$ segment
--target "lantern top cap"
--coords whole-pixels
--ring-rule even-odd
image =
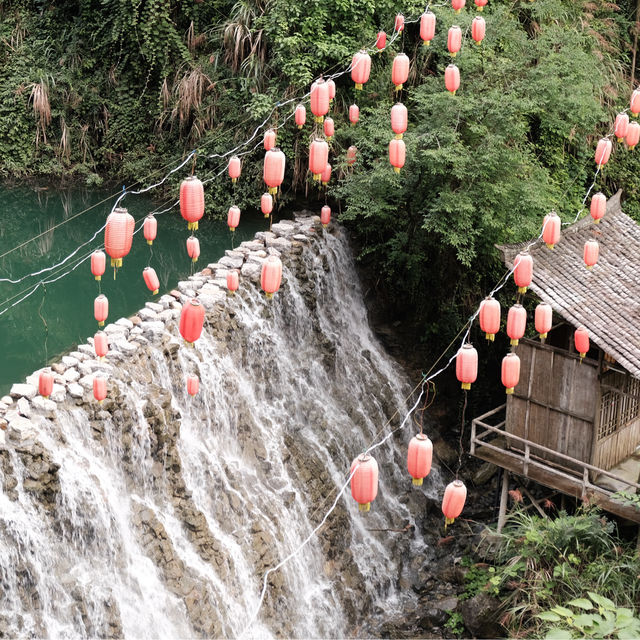
[[[96,299],[106,298],[106,295],[104,294],[99,294]]]
[[[455,25],[455,24],[451,26],[451,29],[460,29],[460,26],[459,25]]]
[[[403,57],[408,58],[408,56],[403,52],[398,52],[400,53],[396,54],[396,58],[400,58]]]
[[[487,295],[485,298],[485,300],[490,301],[490,300],[494,300],[494,297],[491,295]]]
[[[144,267],[143,271],[152,270],[153,270],[153,268],[149,266],[145,267]]]
[[[274,255],[270,255],[264,260],[267,262],[281,262],[279,258],[278,257]]]
[[[474,348],[472,344],[472,343],[467,342],[461,347],[464,349],[470,349]]]
[[[417,439],[422,441],[429,440],[429,438],[426,434],[422,433],[419,433],[414,436]]]
[[[154,219],[155,217],[153,213],[149,213],[146,217],[148,219]]]
[[[198,180],[197,176],[193,175],[185,178],[185,181],[194,181]]]
[[[512,308],[523,308],[521,304],[519,303],[512,305]]]
[[[104,252],[100,249],[96,249],[92,252],[95,254],[101,254]]]
[[[315,80],[315,83],[320,84],[325,82],[324,78],[321,76]]]
[[[588,330],[583,324],[576,329],[576,331],[585,332],[589,331]]]
[[[114,209],[112,213],[120,214],[128,214],[128,209],[123,207],[118,207]]]
[[[557,217],[558,215],[555,210],[552,210],[546,215],[551,216],[555,216]]]
[[[373,457],[369,454],[367,453],[363,453],[359,455],[357,459],[360,462],[365,462],[371,459]]]
[[[506,358],[516,356],[514,357],[518,357],[516,353],[512,351],[511,351],[507,353],[505,357]]]
[[[195,306],[201,306],[201,305],[200,301],[196,298],[192,298],[189,302],[190,305]]]
[[[450,484],[452,484],[456,487],[464,486],[464,484],[461,480],[457,479],[456,479]]]
[[[447,68],[448,69],[453,68],[457,68],[456,64],[450,63]]]
[[[598,244],[598,243],[597,239],[593,238],[589,238],[586,242],[589,243],[594,243]]]

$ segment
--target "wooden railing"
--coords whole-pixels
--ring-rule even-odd
[[[502,420],[495,425],[488,424],[485,420],[497,415],[506,409],[506,403],[472,420],[470,451],[471,455],[476,455],[476,448],[485,448],[496,452],[504,459],[511,458],[522,464],[523,474],[528,477],[529,467],[535,467],[561,476],[572,482],[580,482],[583,494],[589,489],[605,493],[608,497],[612,496],[615,492],[592,483],[589,478],[589,473],[593,472],[610,478],[630,487],[640,488],[640,484],[625,479],[615,474],[526,439],[506,432],[506,420]],[[552,455],[556,458],[570,463],[573,469],[577,468],[581,470],[581,474],[577,475],[569,466],[565,467],[537,457],[538,452]],[[503,448],[485,440],[491,435],[503,437],[508,441]],[[512,444],[517,442],[521,446],[522,451],[510,448]]]

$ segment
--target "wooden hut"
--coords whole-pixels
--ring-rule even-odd
[[[544,344],[537,338],[522,339],[516,351],[521,360],[520,382],[505,404],[474,420],[472,426],[471,453],[508,470],[570,495],[589,500],[618,515],[640,522],[640,512],[612,494],[619,490],[634,493],[639,489],[640,461],[633,458],[640,443],[640,227],[621,211],[619,192],[608,201],[606,216],[596,225],[589,216],[563,230],[560,242],[552,251],[540,241],[530,248],[534,269],[531,292],[554,309],[554,325]],[[583,360],[577,355],[573,342],[574,329],[579,326],[587,327],[590,337],[590,350]],[[600,257],[594,268],[588,271],[583,261],[584,242],[595,237],[600,245]],[[523,245],[500,246],[506,264],[511,267]],[[528,318],[529,335],[533,336],[533,318]]]

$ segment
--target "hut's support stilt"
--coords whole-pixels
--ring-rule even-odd
[[[500,500],[497,528],[497,533],[501,533],[505,523],[506,519],[506,513],[508,493],[509,481],[509,472],[505,469],[503,473]]]

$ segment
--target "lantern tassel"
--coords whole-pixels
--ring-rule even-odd
[[[494,342],[495,338],[495,334],[487,333],[485,335],[487,341],[489,341]]]
[[[415,486],[422,486],[423,484],[423,478],[412,478],[412,484]]]
[[[427,47],[430,46],[431,42],[432,41],[423,41],[423,46]]]
[[[370,502],[362,504],[363,503],[359,503],[359,511],[362,512],[366,512],[370,511]]]

